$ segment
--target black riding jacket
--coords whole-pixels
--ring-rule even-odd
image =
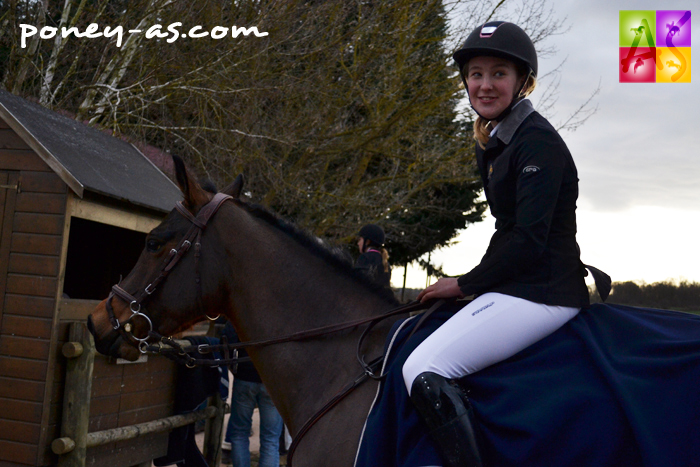
[[[584,278],[585,273],[576,239],[576,202],[578,195],[578,179],[575,164],[563,140],[547,120],[535,111],[528,100],[524,100],[503,120],[483,150],[477,144],[476,153],[485,193],[491,212],[496,219],[496,231],[492,237],[486,253],[479,265],[457,280],[464,295],[497,292],[548,305],[579,307],[588,305],[589,297]]]
[[[359,256],[354,266],[355,269],[363,270],[375,283],[384,287],[390,288],[391,272],[390,266],[388,272],[384,272],[384,267],[382,255],[381,253],[375,250],[370,250]]]

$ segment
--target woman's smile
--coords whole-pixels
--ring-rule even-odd
[[[509,106],[517,92],[516,86],[519,84],[517,68],[513,62],[501,58],[485,56],[478,56],[470,60],[467,65],[467,81],[470,99],[474,108],[480,115],[489,120],[493,120]]]

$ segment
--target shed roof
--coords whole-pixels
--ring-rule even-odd
[[[0,89],[0,116],[61,178],[79,197],[83,198],[83,191],[87,190],[138,205],[165,212],[170,211],[182,196],[177,186],[132,144]]]

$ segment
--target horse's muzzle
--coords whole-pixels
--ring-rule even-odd
[[[123,340],[118,332],[114,330],[104,337],[99,337],[96,332],[94,324],[91,315],[89,315],[87,325],[89,331],[93,336],[95,343],[95,347],[98,352],[104,355],[119,358],[120,354],[119,350]]]

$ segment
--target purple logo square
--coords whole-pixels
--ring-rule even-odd
[[[656,10],[656,34],[658,47],[691,47],[691,10]]]

